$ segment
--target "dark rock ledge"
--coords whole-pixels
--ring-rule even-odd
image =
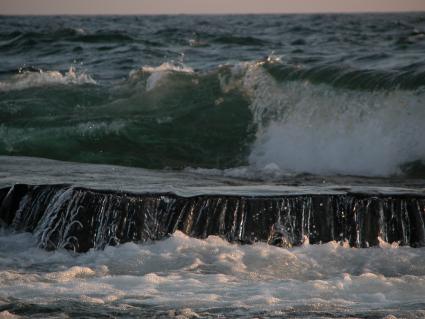
[[[47,249],[64,248],[84,252],[92,248],[102,249],[107,245],[115,245],[131,241],[141,242],[161,239],[179,230],[190,236],[202,239],[214,234],[233,242],[247,244],[259,241],[283,247],[300,245],[307,237],[311,245],[333,241],[346,241],[353,247],[367,247],[377,245],[380,238],[390,243],[395,242],[414,247],[425,246],[425,194],[390,194],[344,193],[326,194],[267,196],[205,195],[184,197],[169,193],[132,193],[89,189],[67,185],[45,185],[37,186],[17,184],[9,188],[0,189],[0,223],[17,231],[26,231],[34,233],[40,247]]]

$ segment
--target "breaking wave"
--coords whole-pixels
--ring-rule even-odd
[[[72,68],[65,74],[56,71],[38,72],[25,71],[0,83],[1,102],[0,153],[10,155],[28,155],[89,162],[118,164],[151,168],[168,168],[237,169],[236,173],[249,176],[297,174],[301,173],[382,176],[405,174],[415,177],[424,175],[425,141],[423,137],[423,120],[425,116],[425,95],[423,74],[419,72],[388,74],[376,71],[324,68],[300,70],[272,56],[264,60],[225,65],[205,70],[196,70],[180,63],[165,63],[159,66],[145,66],[131,72],[126,80],[107,85],[79,86],[74,84],[96,84],[87,73],[78,73]],[[27,102],[26,98],[36,92],[38,87],[43,87],[45,99],[38,105],[36,101]],[[21,89],[19,103],[7,104],[8,96]],[[58,104],[58,94],[63,98]]]
[[[266,167],[273,163],[286,172],[304,172],[318,174],[338,174],[387,176],[402,173],[402,169],[408,168],[404,164],[425,159],[425,143],[422,137],[423,132],[422,123],[425,116],[425,91],[420,89],[412,91],[403,90],[363,91],[340,89],[324,84],[313,84],[308,81],[287,81],[277,82],[261,69],[259,72],[264,74],[254,73],[254,80],[248,84],[253,100],[251,106],[259,116],[268,118],[267,126],[260,131],[249,158],[250,164],[256,167]],[[261,82],[256,82],[259,76]]]

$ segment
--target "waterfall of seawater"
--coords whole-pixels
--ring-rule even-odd
[[[307,240],[312,244],[334,241],[347,242],[354,247],[367,247],[379,244],[379,239],[392,243],[416,247],[425,245],[425,198],[419,196],[393,195],[373,195],[350,193],[345,194],[311,195],[290,195],[266,197],[256,196],[202,195],[190,197],[183,197],[172,194],[137,194],[118,192],[99,191],[65,185],[38,186],[16,185],[8,189],[2,189],[3,198],[0,210],[0,217],[4,223],[17,230],[34,232],[41,247],[48,249],[64,248],[87,252],[90,248],[101,249],[108,245],[115,245],[131,241],[143,242],[162,239],[178,230],[192,237],[205,238],[211,235],[217,235],[232,242],[251,243],[259,241],[278,246],[289,247],[303,244]]]

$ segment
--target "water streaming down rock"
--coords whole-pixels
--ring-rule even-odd
[[[425,245],[425,197],[402,195],[372,195],[356,193],[350,193],[330,195],[289,195],[268,197],[216,195],[204,195],[189,197],[181,197],[171,193],[157,194],[141,194],[94,190],[66,185],[55,185],[33,186],[18,184],[10,188],[5,188],[0,191],[0,221],[18,231],[29,231],[35,233],[41,247],[47,249],[64,248],[84,252],[92,248],[102,249],[106,246],[132,241],[144,242],[150,240],[159,240],[178,230],[196,238],[205,238],[211,235],[218,235],[230,241],[246,244],[260,241],[279,246],[288,247],[302,244],[307,239],[312,244],[334,241],[346,241],[353,247],[367,247],[377,245],[380,238],[390,243],[397,242],[401,244],[416,247]]]

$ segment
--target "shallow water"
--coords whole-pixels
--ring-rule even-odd
[[[192,239],[177,231],[169,239],[149,244],[131,243],[78,255],[67,251],[46,252],[33,246],[33,237],[29,234],[10,234],[3,232],[0,237],[0,301],[0,309],[19,315],[55,318],[66,316],[111,317],[146,316],[171,317],[181,315],[180,318],[213,317],[265,317],[322,318],[334,317],[379,318],[391,315],[407,318],[420,318],[425,315],[423,297],[425,293],[425,249],[392,246],[383,242],[379,248],[361,249],[349,248],[340,243],[332,242],[327,244],[284,249],[263,244],[243,245],[231,244],[217,237],[212,236],[205,240]]]
[[[156,242],[128,243],[80,254],[60,249],[50,252],[38,248],[39,237],[28,233],[15,233],[10,229],[0,229],[0,304],[1,316],[17,315],[25,317],[54,318],[79,317],[112,317],[245,318],[249,317],[270,318],[382,318],[391,315],[401,318],[423,318],[425,306],[423,299],[425,292],[425,248],[398,247],[398,243],[387,244],[381,238],[379,247],[361,249],[349,247],[349,242],[334,242],[311,246],[306,237],[303,246],[289,249],[258,243],[251,245],[232,244],[219,237],[211,236],[204,240],[191,238],[178,231],[167,238]],[[67,183],[98,189],[122,190],[140,193],[149,192],[174,192],[183,196],[192,196],[198,194],[229,194],[247,196],[276,196],[288,194],[343,194],[348,191],[375,194],[415,194],[423,197],[424,189],[423,180],[320,176],[290,177],[273,182],[256,181],[226,176],[206,174],[201,171],[193,172],[158,171],[105,165],[70,163],[25,157],[0,157],[1,187],[16,183],[43,184]]]
[[[9,187],[14,184],[44,185],[65,184],[93,189],[130,192],[137,193],[172,193],[181,196],[212,195],[269,196],[289,195],[336,194],[356,193],[396,195],[418,195],[422,197],[425,191],[425,181],[421,179],[410,179],[403,177],[377,178],[352,176],[306,175],[284,175],[278,174],[273,170],[269,172],[253,170],[247,167],[224,170],[197,169],[175,170],[150,170],[141,168],[112,165],[86,164],[53,160],[31,157],[7,156],[0,156],[0,187]]]

